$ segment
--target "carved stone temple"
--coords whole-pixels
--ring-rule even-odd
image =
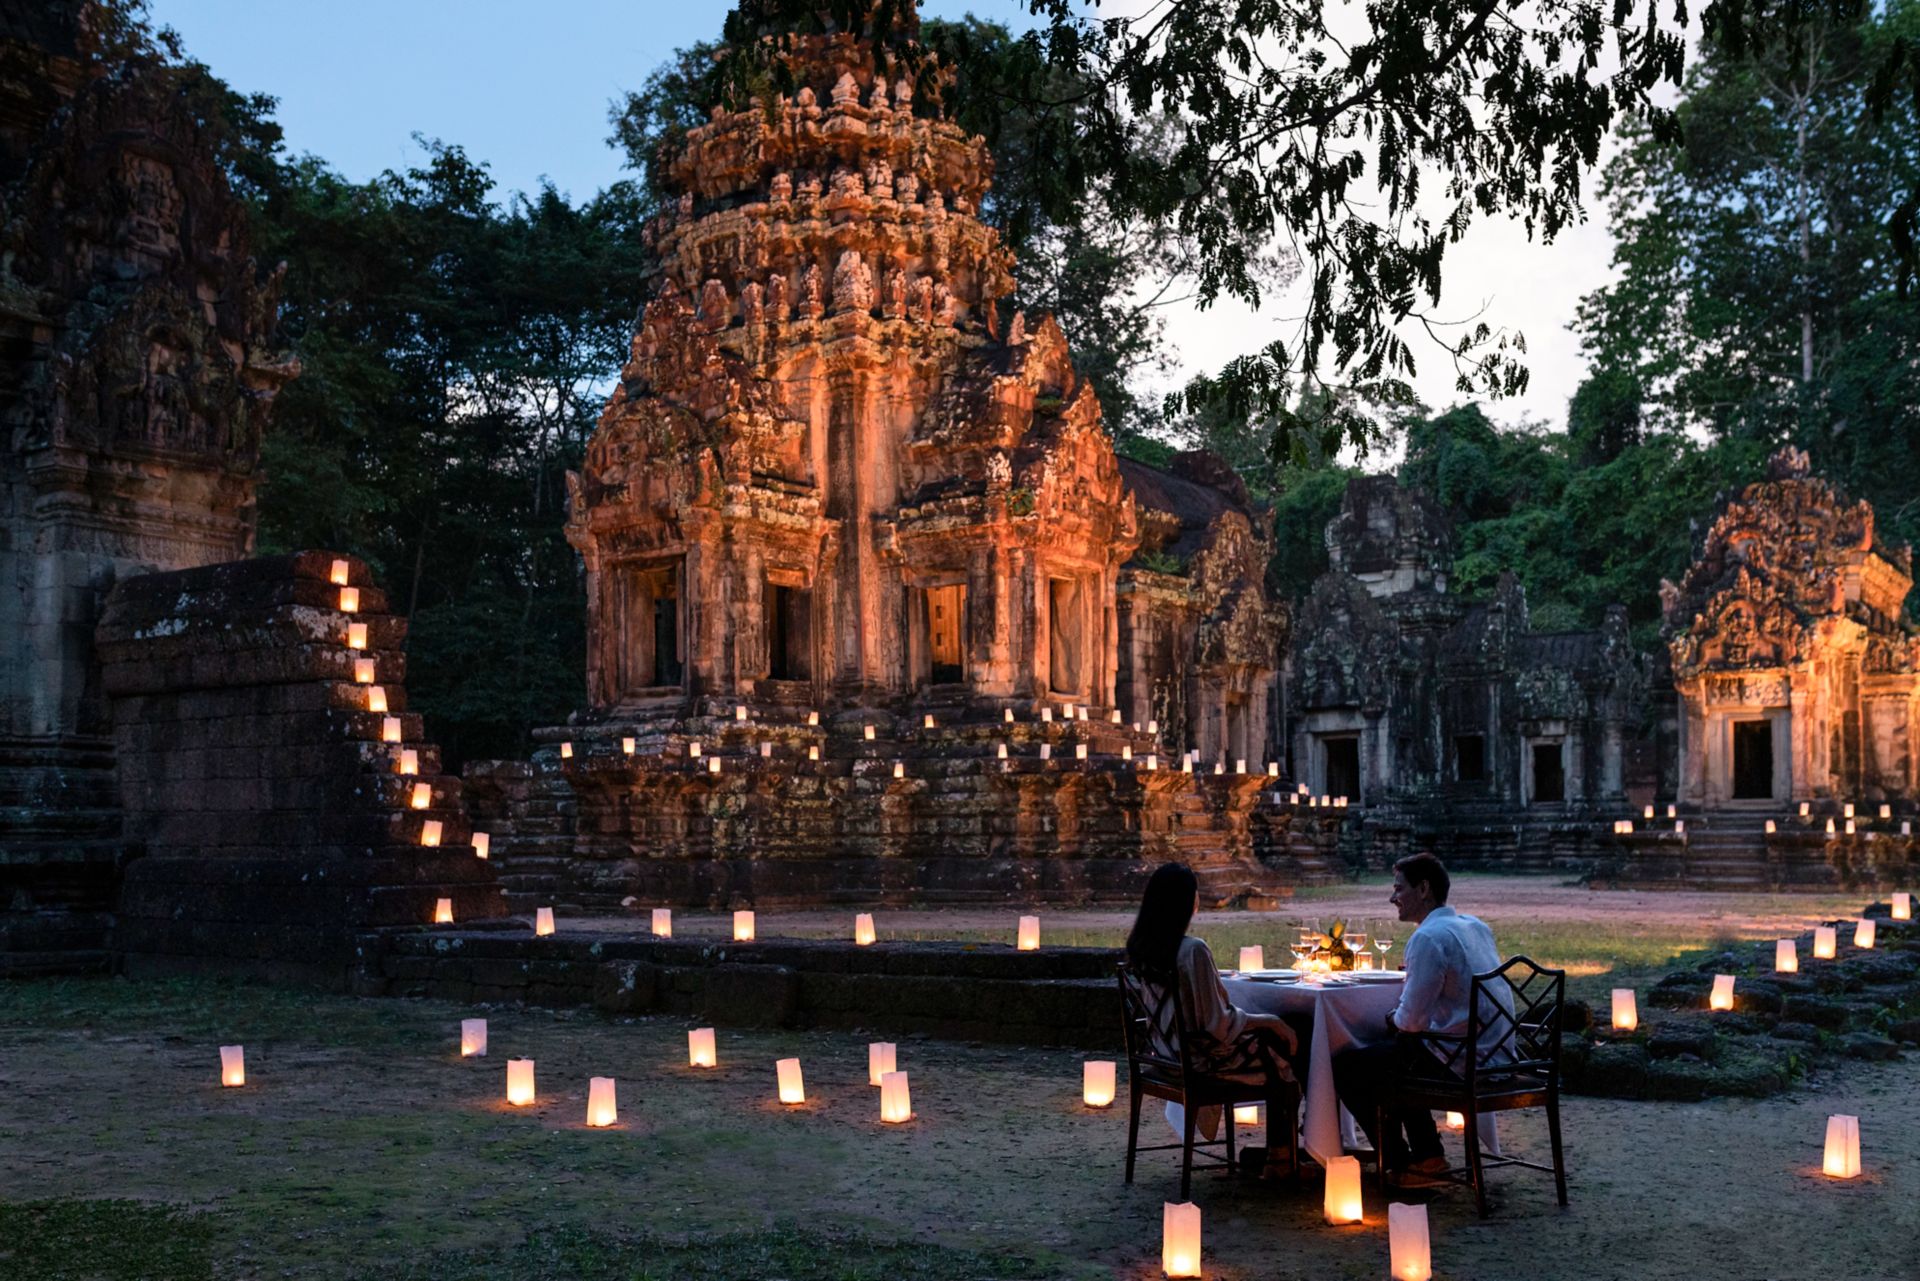
[[[1183,457],[1169,473],[1120,461],[1056,321],[1008,313],[1010,255],[979,214],[992,166],[985,144],[944,117],[939,99],[860,35],[807,37],[791,57],[797,93],[737,110],[716,107],[670,164],[679,204],[654,230],[665,269],[571,490],[567,533],[587,569],[589,707],[528,767],[488,764],[469,772],[478,795],[493,795],[508,888],[583,903],[1080,898],[1131,894],[1146,863],[1176,854],[1193,860],[1217,900],[1262,893],[1315,867],[1323,840],[1290,823],[1268,765],[1269,715],[1285,612],[1266,597],[1269,522],[1207,457]]]

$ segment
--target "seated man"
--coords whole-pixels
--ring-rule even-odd
[[[1466,1033],[1468,1006],[1473,976],[1497,969],[1502,961],[1489,928],[1478,919],[1446,906],[1451,881],[1443,863],[1431,853],[1418,853],[1395,863],[1392,899],[1400,920],[1416,926],[1404,950],[1405,983],[1398,1006],[1386,1017],[1390,1032]],[[1367,1131],[1384,1170],[1403,1170],[1402,1183],[1427,1183],[1448,1169],[1432,1113],[1420,1108],[1388,1113],[1386,1135],[1374,1134],[1378,1100],[1385,1093],[1401,1060],[1402,1051],[1391,1037],[1378,1044],[1352,1047],[1334,1057],[1335,1085],[1341,1101]]]

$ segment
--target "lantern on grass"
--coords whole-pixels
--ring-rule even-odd
[[[438,820],[424,820],[422,826],[420,844],[424,847],[438,847],[441,842],[443,827],[442,822]]]
[[[483,1018],[462,1019],[460,1035],[460,1053],[462,1057],[484,1057],[487,1053],[487,1020]]]
[[[1874,920],[1870,918],[1862,918],[1857,921],[1854,936],[1854,947],[1864,949],[1872,949],[1875,945],[1876,926]]]
[[[441,897],[436,900],[433,918],[434,924],[448,924],[453,923],[454,919],[452,898],[448,897]]]
[[[341,612],[348,613],[358,612],[360,603],[359,589],[351,587],[340,587],[338,607]]]
[[[471,837],[471,843],[477,857],[481,859],[489,859],[490,851],[490,834],[483,832],[474,832]]]
[[[1363,1218],[1363,1206],[1359,1160],[1352,1156],[1343,1155],[1331,1158],[1326,1168],[1323,1210],[1326,1221],[1330,1224],[1339,1225],[1360,1223]]]
[[[786,1105],[798,1105],[805,1103],[805,1098],[800,1059],[796,1058],[787,1058],[776,1061],[779,1102]]]
[[[1016,944],[1017,950],[1028,951],[1039,949],[1040,925],[1038,916],[1024,915],[1019,918]]]
[[[1090,1108],[1105,1108],[1113,1103],[1116,1092],[1116,1062],[1112,1060],[1088,1060],[1083,1063],[1083,1103]]]
[[[717,1052],[714,1028],[705,1028],[689,1029],[688,1037],[689,1066],[697,1068],[717,1068]]]
[[[553,909],[549,907],[538,907],[536,911],[535,933],[537,937],[552,936],[555,932],[555,923]]]
[[[368,711],[372,713],[385,714],[388,710],[388,700],[383,686],[373,685],[368,688]]]
[[[653,908],[651,912],[650,928],[653,935],[657,937],[668,938],[672,937],[672,911],[668,908]]]
[[[1626,988],[1614,988],[1611,994],[1611,1004],[1612,1026],[1615,1031],[1634,1031],[1638,1025],[1636,996],[1634,989]]]
[[[349,623],[348,628],[348,648],[355,650],[366,650],[368,642],[368,631],[366,623]]]
[[[376,660],[369,659],[355,659],[353,663],[355,683],[366,685],[374,684],[376,677]]]
[[[1814,949],[1813,954],[1816,959],[1833,959],[1837,952],[1837,928],[1830,926],[1819,926],[1814,929]]]
[[[1779,973],[1798,973],[1797,945],[1795,939],[1781,939],[1776,941],[1775,956],[1775,971]]]
[[[1466,1124],[1464,1114],[1459,1112],[1449,1111],[1444,1114],[1444,1125],[1449,1131],[1460,1132],[1464,1131]]]
[[[1259,945],[1244,946],[1239,949],[1238,964],[1239,970],[1243,972],[1263,970],[1265,969],[1263,947]]]
[[[221,1066],[221,1086],[226,1087],[240,1087],[245,1085],[244,1048],[239,1045],[219,1047]]]
[[[349,563],[344,559],[335,559],[331,562],[329,579],[333,585],[346,585],[350,579]]]
[[[508,1104],[514,1106],[524,1106],[534,1103],[535,1097],[534,1059],[509,1059],[507,1066],[507,1076],[506,1097]]]
[[[1891,918],[1895,920],[1912,920],[1912,906],[1910,892],[1897,892],[1892,895],[1891,908]]]
[[[854,933],[854,940],[857,946],[867,946],[873,944],[876,939],[876,935],[873,917],[867,913],[856,914]]]
[[[621,739],[621,750],[623,755],[631,757],[636,753],[637,746],[636,739],[630,736],[626,736]]]
[[[1201,1213],[1198,1206],[1190,1202],[1163,1203],[1162,1271],[1167,1278],[1192,1278],[1201,1276]]]
[[[1388,1206],[1388,1218],[1391,1276],[1397,1281],[1431,1281],[1432,1273],[1427,1206],[1397,1203]]]
[[[615,1080],[608,1077],[592,1077],[590,1083],[586,1122],[587,1126],[595,1128],[610,1127],[616,1123],[617,1114]]]
[[[560,745],[560,755],[563,760],[570,760],[573,756],[573,746],[570,741],[563,741]]]
[[[897,1070],[897,1047],[895,1043],[878,1042],[869,1044],[869,1085],[874,1086],[881,1086],[885,1076]]]
[[[1859,1125],[1857,1116],[1835,1114],[1828,1118],[1823,1159],[1823,1173],[1831,1178],[1846,1179],[1857,1177],[1861,1172],[1859,1142]]]
[[[901,1071],[888,1071],[881,1076],[880,1120],[884,1123],[893,1124],[904,1123],[912,1119],[908,1074]]]
[[[1735,976],[1721,974],[1714,977],[1709,999],[1709,1009],[1716,1011],[1729,1011],[1733,1009]]]
[[[426,809],[431,807],[432,799],[432,785],[424,781],[413,783],[410,796],[410,804],[413,809]]]
[[[733,937],[736,942],[755,941],[755,913],[750,910],[738,910],[733,913]]]
[[[1260,1105],[1256,1104],[1235,1105],[1233,1112],[1233,1118],[1236,1126],[1256,1126],[1260,1124]]]

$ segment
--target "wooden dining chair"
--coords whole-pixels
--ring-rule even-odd
[[[1194,1041],[1176,980],[1164,985],[1145,982],[1122,961],[1118,969],[1129,1080],[1131,1113],[1124,1182],[1133,1183],[1137,1152],[1182,1150],[1181,1200],[1189,1199],[1192,1169],[1197,1149],[1205,1162],[1220,1165],[1230,1174],[1236,1165],[1236,1141],[1233,1108],[1236,1104],[1268,1102],[1269,1086],[1208,1075],[1194,1068],[1189,1047]],[[1185,1113],[1182,1142],[1141,1147],[1139,1137],[1142,1104],[1147,1096],[1179,1104]],[[1286,1134],[1291,1172],[1298,1174],[1298,1092],[1290,1090],[1284,1117],[1268,1116],[1269,1143],[1280,1130]],[[1223,1107],[1224,1131],[1221,1140],[1196,1140],[1197,1111],[1210,1105]],[[1159,1045],[1176,1047],[1173,1056],[1155,1050],[1157,1028]],[[1212,1152],[1224,1147],[1224,1160]]]
[[[1559,1205],[1568,1204],[1560,1109],[1565,971],[1543,968],[1524,956],[1515,956],[1493,971],[1472,977],[1468,1027],[1464,1034],[1402,1033],[1400,1068],[1379,1106],[1376,1134],[1384,1136],[1389,1111],[1415,1108],[1463,1114],[1466,1166],[1449,1170],[1446,1177],[1473,1187],[1480,1217],[1488,1216],[1485,1171],[1504,1166],[1519,1166],[1554,1174]],[[1482,1154],[1477,1125],[1479,1116],[1536,1107],[1546,1110],[1552,1165],[1543,1165],[1511,1156]],[[1382,1159],[1379,1172],[1384,1184],[1388,1172]]]

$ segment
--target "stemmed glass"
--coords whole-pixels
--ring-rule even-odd
[[[1363,930],[1349,930],[1344,936],[1342,941],[1347,947],[1354,958],[1353,967],[1357,971],[1360,967],[1359,957],[1364,954],[1367,944],[1368,934]]]
[[[1380,969],[1386,969],[1386,954],[1393,945],[1393,940],[1376,934],[1373,940],[1373,945],[1380,955]]]

